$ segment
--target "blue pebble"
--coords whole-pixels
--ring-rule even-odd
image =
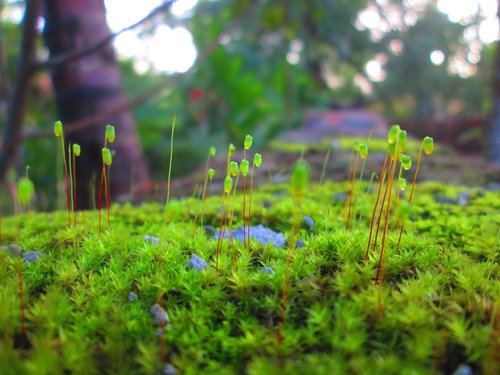
[[[130,292],[128,297],[128,301],[130,302],[134,302],[136,301],[138,297],[136,293],[134,292]]]
[[[176,369],[171,363],[167,363],[164,368],[163,370],[163,374],[166,375],[173,375],[177,374],[177,370]]]
[[[303,248],[305,246],[305,242],[301,239],[298,239],[296,243],[296,247],[299,248]]]
[[[461,364],[453,373],[453,375],[473,375],[473,372],[471,367],[467,365],[463,364]]]
[[[270,229],[263,226],[264,225],[259,224],[259,225],[250,227],[250,235],[252,239],[264,245],[268,245],[271,243],[277,248],[285,247],[286,239],[282,233],[275,232]],[[244,235],[243,234],[244,232],[242,227],[238,228],[239,229],[234,229],[232,233],[233,239],[243,242]],[[229,238],[229,231],[224,231],[224,238]],[[213,238],[217,240],[220,232],[221,231],[217,231]]]
[[[36,262],[43,254],[37,251],[28,251],[21,254],[24,260],[30,263]]]
[[[206,225],[204,228],[206,235],[211,236],[213,236],[215,233],[215,229],[214,227],[210,225]]]
[[[265,266],[261,268],[261,272],[263,273],[274,274],[274,270],[272,268],[268,266]]]
[[[312,230],[314,224],[314,220],[310,217],[308,216],[304,216],[303,220],[305,225],[307,226],[308,230]]]
[[[191,258],[188,263],[191,269],[192,268],[196,269],[197,272],[201,272],[201,270],[205,270],[208,268],[207,264],[205,260],[199,257],[195,254],[193,254],[192,253]]]
[[[145,235],[144,236],[144,241],[156,245],[159,243],[159,238],[157,237],[152,236],[148,234],[147,234]]]
[[[156,303],[151,307],[150,312],[153,316],[155,320],[155,324],[159,325],[168,323],[169,322],[169,318],[167,312],[157,303]]]

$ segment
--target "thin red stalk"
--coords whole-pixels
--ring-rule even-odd
[[[243,219],[243,241],[244,247],[246,244],[246,196],[246,173],[243,177],[243,215],[242,213]],[[244,149],[244,154],[243,159],[246,160],[246,149]]]
[[[377,267],[377,271],[375,281],[375,285],[379,284],[381,270],[383,261],[383,257],[384,253],[386,236],[387,232],[389,216],[391,207],[391,202],[392,186],[395,174],[397,162],[396,160],[393,164],[393,171],[389,170],[389,179],[387,183],[389,184],[389,193],[387,207],[385,215],[384,228],[381,246],[379,262]]]
[[[382,169],[380,176],[378,191],[372,214],[370,228],[369,238],[366,250],[365,256],[365,260],[368,259],[369,250],[371,242],[373,227],[376,211],[380,198],[381,191],[383,182],[385,177],[385,171],[388,157],[388,153],[386,153]]]
[[[218,239],[218,243],[216,251],[216,273],[218,273],[218,262],[220,249],[224,231],[226,231],[222,228],[225,227],[225,220],[226,210],[224,205],[225,203],[225,193],[224,191],[222,195],[221,212],[221,218],[220,222]]]
[[[348,231],[350,218],[351,214],[352,198],[354,193],[355,179],[358,164],[359,156],[359,152],[356,156],[353,170],[352,174],[352,178],[351,187],[349,198],[349,203],[348,214],[346,224],[346,231]]]
[[[375,253],[376,249],[379,232],[381,220],[384,211],[383,210],[385,205],[387,194],[389,188],[391,176],[391,172],[393,164],[393,162],[392,158],[391,158],[388,169],[387,177],[388,177],[385,184],[385,188],[379,213],[377,221],[377,224],[373,246],[373,250]]]
[[[252,200],[253,182],[254,164],[252,164],[252,166],[250,178],[250,189],[249,198],[248,217],[248,227],[247,240],[248,250],[250,253],[250,243],[251,235],[250,237],[251,225],[251,216]]]
[[[107,176],[109,175],[109,171],[110,167],[108,165],[107,169],[105,166],[104,180],[105,188],[105,196],[107,211],[107,224],[108,230],[110,227],[110,215],[111,203],[110,190]]]
[[[74,213],[73,222],[73,226],[76,226],[76,200],[77,202],[76,195],[76,158],[74,152],[72,155],[72,160],[73,168],[72,166],[73,174],[73,179],[72,183],[73,193],[73,208],[74,210],[73,215]]]
[[[105,170],[104,161],[103,162],[101,174],[101,177],[99,186],[98,197],[97,207],[98,211],[99,235],[101,232],[101,227],[102,229],[101,220],[102,222],[101,217],[102,197],[102,191],[104,183]]]
[[[235,247],[232,227],[233,229],[233,213],[231,212],[230,205],[230,194],[228,194],[227,202],[227,211],[231,216],[229,222],[229,235],[231,243],[232,251],[232,253],[233,271],[236,271],[236,262]]]
[[[66,159],[66,155],[64,145],[64,137],[65,136],[61,135],[61,144],[62,152],[63,164],[65,176],[66,201],[67,210],[68,218],[68,225],[71,226],[71,222],[70,203],[70,193],[68,173],[68,169]]]
[[[411,203],[415,187],[418,174],[421,160],[423,144],[423,142],[422,141],[421,146],[419,152],[416,169],[415,172],[411,190],[408,201],[409,205]],[[396,253],[399,249],[402,235],[404,229],[405,221],[404,219],[401,224],[401,226],[397,244],[396,249]]]

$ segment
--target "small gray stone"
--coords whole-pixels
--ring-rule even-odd
[[[21,254],[24,260],[30,263],[36,262],[43,254],[37,251],[28,251]]]
[[[207,264],[205,260],[199,257],[195,254],[193,254],[192,253],[191,258],[188,262],[188,265],[192,268],[196,269],[197,272],[201,272],[201,270],[205,270],[208,268]]]
[[[261,272],[264,273],[270,274],[274,274],[274,270],[271,267],[265,266],[261,268]]]
[[[14,244],[8,244],[10,245],[0,247],[0,251],[4,251],[9,253],[12,256],[20,256],[22,252],[22,247],[18,245]]]
[[[312,230],[312,229],[314,225],[314,220],[309,216],[304,216],[303,220],[305,225],[307,226],[307,228],[309,231]]]
[[[460,193],[457,198],[458,204],[462,206],[467,206],[470,196],[471,196],[471,192],[467,191]]]
[[[144,241],[156,245],[159,243],[159,238],[157,237],[152,236],[148,234],[147,234],[145,235],[144,236]]]
[[[340,193],[338,193],[333,196],[333,200],[336,202],[342,202],[346,200],[347,198],[347,194],[342,192]]]
[[[169,318],[167,312],[157,303],[156,303],[151,307],[150,312],[153,316],[155,320],[155,324],[159,325],[168,323],[169,322]]]
[[[164,368],[163,370],[163,374],[166,375],[175,375],[177,372],[176,368],[170,363],[167,363]]]
[[[473,375],[473,372],[471,367],[467,365],[463,364],[462,364],[458,366],[458,367],[453,373],[453,375]]]
[[[436,202],[443,204],[450,204],[454,205],[458,204],[458,200],[447,196],[437,194],[435,197]]]
[[[138,298],[137,294],[134,292],[130,292],[128,297],[128,301],[131,302],[135,302]]]
[[[284,246],[286,242],[286,240],[283,234],[278,232],[275,232],[270,229],[263,226],[264,225],[258,224],[260,225],[250,227],[250,236],[255,240],[263,245],[267,245],[273,243],[276,248],[280,248]],[[243,242],[244,235],[244,231],[242,227],[234,229],[232,233],[233,239]],[[229,238],[229,231],[224,231],[224,238]],[[217,231],[214,236],[214,239],[218,239],[220,231]]]

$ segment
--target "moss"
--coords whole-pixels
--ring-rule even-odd
[[[157,373],[161,366],[160,342],[150,308],[161,297],[170,320],[166,333],[168,359],[180,373],[319,374],[344,373],[399,374],[451,373],[461,364],[467,364],[479,373],[495,366],[495,357],[487,354],[498,349],[494,331],[500,298],[498,235],[500,198],[498,193],[473,188],[466,206],[437,203],[435,197],[438,193],[455,199],[465,188],[432,183],[418,185],[413,208],[399,251],[395,253],[398,232],[394,230],[395,217],[389,223],[387,272],[383,289],[372,286],[379,255],[373,253],[364,261],[370,217],[375,194],[365,194],[367,184],[360,182],[357,218],[347,234],[344,229],[345,217],[341,202],[331,200],[333,196],[345,190],[349,183],[312,185],[303,197],[302,214],[314,218],[313,231],[301,226],[298,235],[306,245],[297,249],[290,268],[291,280],[281,361],[276,361],[276,333],[280,315],[280,302],[288,249],[252,243],[252,252],[236,241],[237,269],[233,271],[230,249],[226,240],[219,261],[219,276],[215,271],[215,254],[217,243],[198,226],[192,225],[198,202],[192,198],[170,202],[168,225],[163,225],[163,208],[155,204],[114,206],[111,215],[111,230],[98,235],[97,212],[87,212],[74,228],[66,229],[66,213],[40,214],[33,213],[3,219],[4,243],[17,243],[27,250],[38,250],[44,255],[34,263],[24,263],[24,275],[27,327],[32,348],[24,351],[15,347],[14,336],[19,330],[19,303],[13,257],[0,250],[0,366],[6,374],[41,373]],[[251,224],[264,224],[290,238],[294,205],[284,186],[268,186],[255,193]],[[205,203],[205,223],[218,225],[220,198],[215,196]],[[208,269],[198,272],[187,265],[192,253],[207,261]],[[143,240],[146,234],[160,238],[158,243]],[[131,303],[127,297],[132,290],[138,298]],[[234,226],[242,225],[242,216],[237,214]],[[272,267],[273,273],[262,273],[262,266]],[[234,204],[240,208],[242,197],[237,195]],[[383,305],[383,315],[378,314],[379,299]]]

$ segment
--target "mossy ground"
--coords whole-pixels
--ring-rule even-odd
[[[344,202],[332,197],[349,189],[348,183],[309,187],[300,210],[300,216],[309,215],[315,222],[311,231],[303,224],[298,235],[306,245],[296,250],[291,269],[291,283],[281,360],[275,359],[281,295],[288,250],[253,243],[251,253],[240,243],[236,243],[237,270],[233,271],[228,241],[224,242],[218,275],[215,270],[215,253],[217,245],[193,219],[200,205],[194,198],[171,202],[165,225],[162,205],[146,204],[138,208],[127,205],[114,207],[111,216],[111,229],[98,234],[96,212],[79,213],[77,227],[67,229],[65,212],[24,214],[3,220],[3,244],[17,243],[27,250],[38,250],[44,254],[37,262],[24,264],[24,275],[27,329],[33,347],[27,350],[15,348],[14,337],[20,331],[18,286],[14,263],[18,260],[0,251],[0,367],[2,374],[154,374],[160,371],[160,342],[150,308],[160,297],[170,319],[167,335],[168,360],[180,373],[191,374],[278,374],[403,374],[452,373],[461,364],[468,364],[475,373],[496,374],[499,368],[500,336],[500,270],[499,261],[500,193],[431,183],[417,185],[411,221],[407,221],[399,253],[394,251],[397,238],[393,217],[389,231],[385,282],[382,288],[373,286],[379,253],[364,261],[370,216],[375,194],[365,194],[366,184],[360,184],[354,202],[360,220],[354,219],[346,234]],[[293,216],[298,207],[284,185],[272,185],[254,192],[252,224],[263,224],[290,237]],[[206,202],[205,223],[218,227],[220,198],[213,196]],[[463,190],[471,191],[467,206],[436,203],[436,194],[454,197]],[[208,261],[209,269],[199,273],[187,266],[192,253]],[[236,226],[241,225],[241,195],[236,198]],[[146,233],[159,238],[158,245],[144,240]],[[128,300],[131,290],[139,297],[134,303]],[[263,266],[273,267],[274,274],[261,272]]]

